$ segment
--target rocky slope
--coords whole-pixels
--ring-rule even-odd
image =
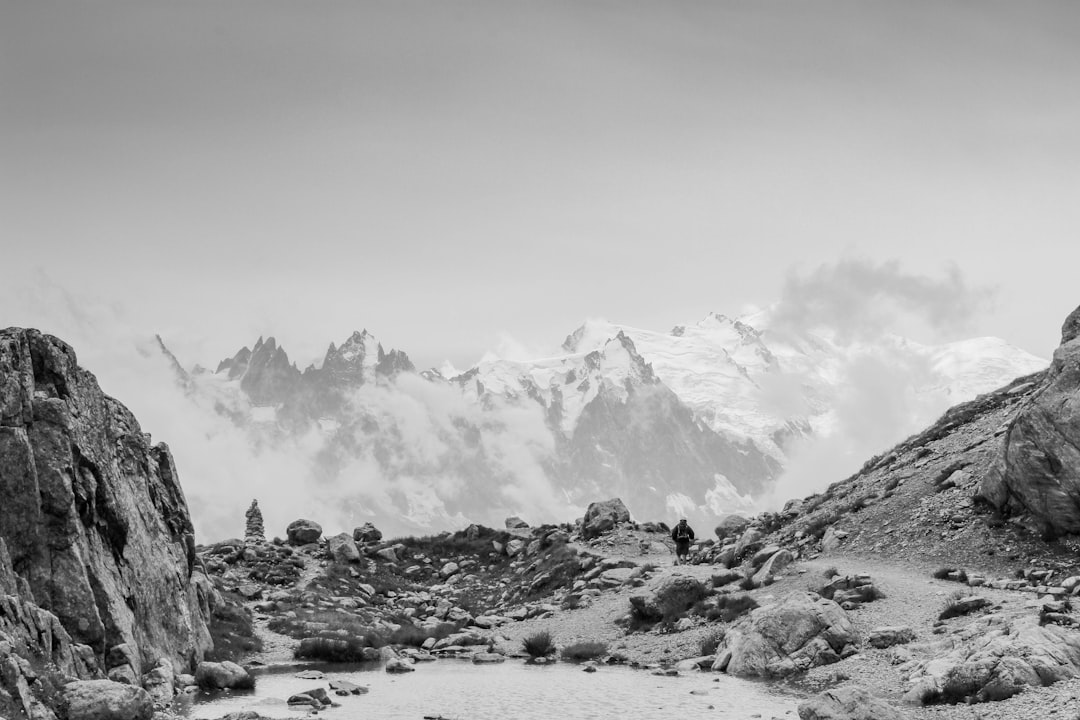
[[[163,659],[180,671],[193,668],[212,644],[208,628],[214,589],[197,564],[190,517],[168,446],[152,443],[128,409],[102,392],[93,375],[79,366],[73,349],[58,339],[31,329],[0,329],[0,514],[0,540],[10,556],[11,573],[3,586],[9,604],[35,603],[45,614],[30,612],[31,616],[56,619],[55,630],[48,620],[37,621],[54,640],[39,635],[28,650],[53,655],[68,647],[81,647],[77,659],[104,669],[124,665],[135,680]],[[71,661],[54,663],[71,676]],[[110,655],[122,657],[123,662],[110,662]]]

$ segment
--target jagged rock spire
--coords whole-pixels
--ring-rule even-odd
[[[246,518],[245,541],[251,543],[260,543],[265,542],[264,526],[262,513],[258,506],[257,499],[253,499],[252,503],[246,513]]]

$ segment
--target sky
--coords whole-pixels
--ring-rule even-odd
[[[162,335],[184,363],[212,364],[262,335],[275,335],[302,366],[355,329],[368,328],[388,346],[406,350],[419,366],[467,365],[511,339],[524,347],[552,347],[589,316],[656,330],[777,300],[794,284],[812,282],[821,268],[854,261],[979,290],[979,306],[953,335],[996,335],[1045,358],[1057,344],[1061,321],[1078,303],[1075,275],[1080,255],[1080,5],[1074,2],[910,1],[633,2],[411,2],[235,0],[95,3],[0,0],[0,325],[31,325],[60,333],[92,307],[98,322]]]

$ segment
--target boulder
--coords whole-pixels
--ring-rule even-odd
[[[655,622],[666,618],[671,619],[690,608],[709,594],[708,588],[700,581],[693,577],[685,575],[669,575],[659,579],[652,584],[646,594],[631,596],[629,600],[634,613],[639,619]]]
[[[198,664],[195,674],[195,683],[204,690],[225,689],[249,689],[254,687],[254,678],[242,667],[230,661],[218,662],[205,661]]]
[[[151,720],[154,713],[153,701],[148,693],[140,687],[103,680],[87,680],[69,683],[63,687],[62,705],[65,709],[67,720]]]
[[[416,669],[411,663],[404,659],[400,658],[392,658],[386,662],[385,669],[386,673],[403,673],[412,672]]]
[[[729,538],[736,537],[742,534],[750,524],[750,520],[743,516],[734,514],[730,514],[723,517],[715,529],[715,533],[719,541],[723,541]]]
[[[903,720],[904,716],[900,711],[858,686],[848,686],[828,690],[798,705],[798,713],[800,720]]]
[[[368,522],[363,525],[354,529],[353,534],[354,541],[361,543],[368,543],[379,542],[383,536],[382,532],[375,527],[372,523]]]
[[[782,549],[774,543],[763,547],[755,552],[751,557],[749,563],[752,569],[760,568],[766,561]]]
[[[588,507],[582,525],[582,536],[586,539],[594,538],[614,529],[617,524],[630,522],[630,513],[619,497],[608,500],[591,503]]]
[[[475,664],[486,664],[501,663],[505,661],[505,656],[499,653],[487,652],[480,652],[482,653],[477,653],[472,656],[472,662]]]
[[[1076,329],[1080,322],[1080,307],[1067,318],[1062,330],[1062,343],[1055,352],[1049,368],[1032,393],[1008,424],[993,463],[981,481],[979,494],[1000,510],[1014,514],[1029,513],[1045,537],[1080,532],[1080,339]]]
[[[458,564],[452,561],[444,564],[439,571],[439,576],[444,579],[448,578],[457,573],[460,569]]]
[[[42,609],[54,614],[75,644],[92,646],[99,652],[114,645],[129,644],[144,667],[165,656],[180,668],[213,646],[207,626],[214,591],[197,564],[192,524],[171,453],[164,443],[153,444],[134,416],[121,403],[103,393],[93,375],[78,365],[75,351],[63,341],[35,330],[9,328],[0,330],[0,534],[28,592],[19,596],[39,601]]]
[[[529,529],[530,525],[519,517],[515,516],[512,516],[505,519],[505,526],[507,530],[524,529]]]
[[[507,542],[505,549],[506,554],[511,557],[518,555],[525,547],[525,542],[519,538],[514,538]]]
[[[855,630],[843,609],[834,602],[812,593],[794,593],[778,603],[756,609],[729,629],[717,654],[713,669],[736,675],[771,678],[787,676],[816,666],[837,662],[848,646],[856,642]]]
[[[766,579],[775,576],[790,565],[793,561],[794,557],[790,551],[786,549],[780,549],[768,558],[753,577],[754,583],[759,586],[765,583]]]
[[[328,545],[329,551],[335,563],[342,564],[358,563],[361,559],[361,555],[354,539],[347,533],[342,533],[328,538]]]
[[[866,641],[873,647],[881,649],[909,643],[915,639],[915,632],[910,626],[887,626],[872,629]]]
[[[747,553],[756,549],[764,536],[764,532],[759,527],[748,527],[739,538],[735,545],[734,554],[736,560],[740,559]]]
[[[298,519],[289,524],[286,530],[288,542],[293,545],[303,545],[318,542],[322,535],[322,526],[313,521],[304,519]]]

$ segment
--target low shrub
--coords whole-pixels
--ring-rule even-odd
[[[748,595],[722,595],[717,598],[716,607],[716,613],[723,622],[730,623],[745,613],[759,607],[759,603]]]
[[[723,629],[718,629],[701,639],[699,647],[700,655],[705,656],[714,655],[725,638],[726,634]]]
[[[545,657],[554,653],[556,649],[553,639],[550,633],[546,631],[540,631],[522,639],[522,646],[526,653],[532,658]]]
[[[455,623],[446,622],[429,629],[421,628],[405,620],[398,629],[392,632],[388,639],[389,643],[399,645],[420,647],[430,638],[440,640],[460,630],[460,626]]]
[[[572,594],[565,597],[560,606],[562,610],[571,610],[576,609],[582,606],[582,596],[577,594]]]
[[[743,578],[738,584],[740,588],[744,591],[749,591],[754,589],[758,587],[752,576],[748,576]]]
[[[840,574],[837,567],[831,566],[822,571],[822,575],[826,580],[830,580],[834,577]]]
[[[607,643],[596,641],[586,641],[577,643],[564,647],[561,652],[561,657],[566,660],[582,661],[595,659],[607,655],[608,647]]]
[[[250,612],[241,604],[238,597],[223,593],[223,600],[214,607],[209,624],[209,628],[213,642],[213,649],[207,652],[205,658],[212,661],[235,661],[262,649],[262,642],[255,634]]]
[[[298,659],[318,660],[335,663],[358,662],[374,659],[372,655],[372,649],[378,646],[372,644],[372,638],[365,636],[342,639],[323,637],[304,638],[293,655]]]

